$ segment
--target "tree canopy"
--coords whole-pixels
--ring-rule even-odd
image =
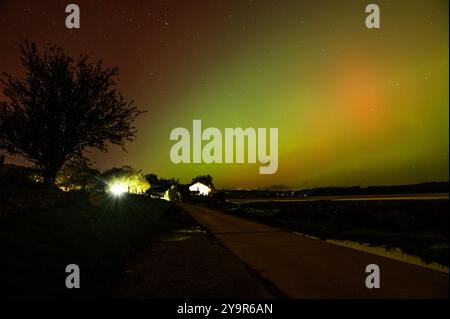
[[[127,102],[116,88],[119,71],[118,67],[105,68],[101,60],[91,62],[85,54],[75,59],[66,54],[61,47],[47,46],[40,53],[36,44],[25,41],[20,47],[21,62],[26,71],[24,78],[16,78],[8,74],[4,74],[5,79],[0,80],[4,87],[2,92],[7,101],[0,101],[0,149],[6,150],[9,154],[20,155],[36,164],[42,171],[46,184],[51,185],[55,182],[56,174],[66,161],[75,156],[82,156],[83,150],[90,147],[106,151],[109,143],[125,147],[127,143],[133,140],[137,131],[132,124],[135,118],[142,113],[135,105],[133,101]]]
[[[75,157],[68,160],[59,171],[56,177],[56,182],[57,186],[66,190],[80,190],[82,191],[95,189],[99,187],[100,183],[98,176],[100,176],[100,171],[96,169],[92,168],[93,164],[88,158],[84,157]]]
[[[125,188],[126,188],[127,192],[136,193],[142,193],[146,192],[150,185],[142,171],[133,168],[129,166],[124,166],[117,168],[112,168],[102,173],[102,176],[107,187],[107,189],[112,187],[115,185],[120,185]]]
[[[196,177],[193,178],[191,184],[199,182],[211,188],[214,188],[213,180],[212,176],[208,175],[200,175]]]

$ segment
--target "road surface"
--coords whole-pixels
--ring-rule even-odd
[[[449,280],[448,274],[443,273],[380,256],[328,243],[320,240],[294,234],[290,232],[233,216],[206,208],[188,204],[182,204],[183,208],[234,254],[263,277],[271,282],[287,296],[293,298],[448,298]],[[365,269],[368,264],[377,264],[380,269],[381,287],[377,289],[368,289],[365,284],[366,276]]]

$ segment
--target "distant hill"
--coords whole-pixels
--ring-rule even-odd
[[[269,186],[263,187],[256,188],[259,190],[265,190],[282,191],[291,190],[291,188],[285,185],[281,184],[278,184]]]
[[[449,193],[449,182],[429,182],[425,183],[406,185],[382,186],[374,186],[362,187],[358,186],[348,187],[326,187],[297,190],[291,190],[287,187],[283,185],[276,185],[250,190],[241,190],[235,189],[221,190],[231,197],[239,198],[248,197],[258,198],[269,197],[284,197],[288,196],[292,197],[301,196],[317,196],[350,195],[371,195],[394,194],[414,194],[445,193]]]
[[[302,190],[301,193],[314,196],[335,195],[367,195],[390,194],[403,194],[426,193],[449,193],[449,182],[430,182],[429,183],[425,183],[406,185],[382,186],[374,186],[362,187],[358,186],[350,187],[330,187],[306,189]]]

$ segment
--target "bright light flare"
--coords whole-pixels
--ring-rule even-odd
[[[118,197],[127,192],[128,191],[128,187],[127,186],[123,184],[116,183],[110,186],[110,191],[113,195]]]

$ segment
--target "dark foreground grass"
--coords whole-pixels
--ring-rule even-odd
[[[352,201],[325,201],[295,202],[263,202],[242,204],[226,209],[227,212],[248,219],[326,239],[348,240],[391,248],[400,248],[405,252],[419,257],[428,262],[434,261],[449,266],[449,239],[448,200],[428,200]]]
[[[5,298],[27,297],[34,298],[56,297],[60,298],[75,297],[106,297],[123,274],[126,259],[131,255],[147,245],[153,238],[173,228],[192,225],[192,221],[182,213],[180,209],[168,202],[136,196],[128,196],[118,199],[114,199],[106,195],[81,195],[71,196],[70,201],[50,208],[39,208],[18,214],[5,216],[0,219],[0,297]],[[68,290],[65,285],[66,274],[65,269],[68,264],[77,264],[81,271],[81,288]]]

